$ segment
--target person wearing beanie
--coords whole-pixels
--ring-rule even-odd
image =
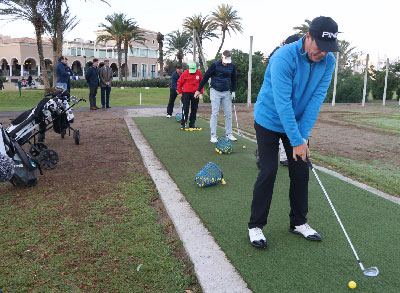
[[[290,178],[289,198],[290,202],[289,231],[298,234],[308,240],[321,241],[322,237],[308,223],[307,217],[308,209],[308,190],[309,172],[308,159],[310,152],[306,142],[318,116],[320,108],[325,97],[330,84],[336,60],[331,52],[339,51],[337,43],[338,25],[332,18],[321,16],[313,20],[307,33],[300,40],[282,47],[274,53],[270,59],[254,109],[255,126],[258,148],[260,170],[254,186],[250,220],[248,224],[248,231],[251,245],[261,248],[267,247],[267,240],[262,230],[267,223],[278,165],[277,157],[279,146],[279,140],[281,138],[287,155]]]
[[[178,95],[181,100],[183,104],[183,114],[181,126],[181,130],[185,130],[187,126],[186,124],[188,119],[189,113],[189,105],[190,107],[189,129],[190,128],[197,130],[199,129],[195,124],[199,100],[202,96],[203,90],[201,90],[201,95],[195,96],[195,93],[203,77],[201,72],[197,68],[197,64],[194,62],[189,63],[189,68],[182,73],[177,82],[177,87]]]

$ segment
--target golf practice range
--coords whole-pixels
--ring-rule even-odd
[[[248,239],[247,224],[249,220],[253,188],[258,173],[253,152],[256,147],[255,143],[243,137],[237,137],[238,141],[232,143],[233,147],[231,154],[220,154],[215,151],[215,145],[209,142],[210,136],[208,122],[198,119],[197,123],[204,131],[188,132],[179,130],[180,125],[173,118],[167,121],[164,117],[133,118],[158,157],[187,200],[245,281],[253,292],[345,292],[354,288],[361,292],[400,292],[400,276],[398,266],[400,259],[399,247],[400,239],[400,206],[341,180],[321,172],[316,171],[338,214],[364,267],[379,267],[379,275],[375,278],[364,275],[334,213],[329,204],[320,185],[310,170],[308,223],[321,234],[323,240],[319,242],[308,241],[300,236],[289,233],[289,179],[287,167],[279,167],[274,190],[268,225],[263,229],[270,246],[265,249],[258,249],[251,246]],[[209,162],[214,162],[221,170],[226,184],[219,183],[208,187],[200,187],[195,183],[194,176]],[[224,130],[219,127],[217,135],[224,136]]]

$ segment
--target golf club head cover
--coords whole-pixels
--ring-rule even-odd
[[[233,147],[230,141],[227,137],[221,137],[217,140],[216,144],[216,148],[217,150],[223,152],[221,153],[229,154],[233,151]]]
[[[12,159],[6,155],[0,153],[0,182],[2,182],[9,181],[12,177],[14,174],[14,163]]]
[[[175,121],[178,123],[180,123],[182,120],[182,113],[177,113],[174,117]]]
[[[209,162],[196,174],[195,179],[196,184],[200,187],[205,187],[220,183],[222,181],[223,175],[222,171],[221,170],[218,165],[212,162]]]

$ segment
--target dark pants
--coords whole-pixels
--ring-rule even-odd
[[[255,122],[255,127],[258,146],[258,151],[260,162],[260,171],[254,187],[250,221],[248,225],[249,228],[261,228],[266,225],[273,193],[274,184],[278,167],[278,161],[279,139],[281,138],[287,155],[289,166],[290,187],[289,192],[290,205],[291,209],[289,214],[290,220],[290,226],[296,226],[301,225],[307,222],[308,202],[308,190],[309,172],[308,165],[299,157],[296,162],[293,158],[293,149],[287,136],[285,133],[279,133],[266,129]]]
[[[90,86],[89,89],[90,87],[89,99],[90,103],[90,107],[96,107],[96,97],[98,86]]]
[[[111,88],[110,86],[105,86],[107,87],[101,87],[101,103],[103,107],[109,107],[109,103]]]
[[[170,88],[170,93],[169,102],[167,108],[167,113],[168,115],[172,115],[175,101],[177,96],[177,93],[175,89]]]
[[[189,127],[194,127],[195,125],[196,116],[199,102],[199,98],[194,98],[194,93],[186,93],[184,92],[182,96],[184,118],[182,121],[182,125],[186,125],[187,119],[188,121],[189,111],[189,105],[191,108],[189,122]]]

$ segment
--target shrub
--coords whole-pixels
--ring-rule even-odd
[[[372,70],[373,74],[372,75],[372,79],[368,81],[371,82],[371,88],[372,94],[374,99],[381,100],[383,99],[384,88],[385,82],[386,70],[379,71],[377,70]],[[387,85],[386,98],[388,100],[392,100],[393,96],[393,91],[395,91],[397,87],[398,83],[398,78],[397,78],[395,73],[394,73],[390,71],[388,73]]]
[[[363,74],[357,73],[352,74],[351,71],[346,71],[338,74],[338,79],[337,83],[336,92],[335,102],[340,103],[357,103],[362,101],[363,90],[364,84],[364,79]],[[332,80],[330,85],[324,102],[332,102],[333,94],[334,76],[334,72],[333,74]],[[366,96],[368,96],[370,89],[369,83],[367,83],[367,92]]]

